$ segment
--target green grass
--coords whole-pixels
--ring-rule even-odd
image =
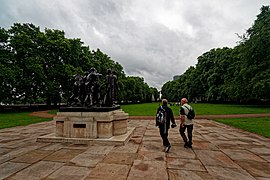
[[[194,109],[195,109],[197,114],[206,115],[211,114],[215,115],[213,114],[255,114],[270,113],[270,106],[264,105],[241,105],[223,104],[215,104],[201,103],[197,103],[195,104],[191,104]]]
[[[189,104],[195,109],[196,115],[208,115],[213,114],[211,115],[220,114],[253,114],[270,113],[270,106],[250,105],[240,105],[220,104],[199,103],[195,103],[193,104]],[[156,103],[132,104],[130,105],[121,105],[121,108],[131,116],[155,116],[157,108],[161,105],[158,102]],[[179,110],[180,106],[177,106],[173,105],[175,106],[170,106],[172,109],[175,116],[179,116]]]
[[[219,104],[199,103],[191,104],[194,109],[195,109],[196,115],[233,114],[255,114],[270,113],[270,106],[248,105],[239,105]],[[233,118],[231,119],[220,119],[216,120],[216,121],[248,131],[256,133],[266,137],[270,138],[270,118]],[[0,129],[13,127],[18,126],[22,126],[39,122],[48,121],[52,120],[52,118],[44,118],[29,116],[30,112],[22,112],[18,113],[16,112],[14,113],[0,113]],[[131,116],[155,116],[157,108],[161,105],[157,102],[155,103],[134,104],[126,105],[121,105],[121,108]],[[175,116],[179,116],[179,110],[180,106],[174,106],[170,106]],[[58,110],[50,110],[49,113],[51,114],[55,114],[59,111]]]
[[[228,119],[216,119],[215,121],[223,123],[240,129],[255,133],[261,135],[265,137],[270,138],[270,118],[232,118]]]
[[[121,109],[127,113],[131,116],[155,116],[156,114],[156,109],[161,105],[157,102],[158,103],[149,103],[137,104],[121,105]]]
[[[194,108],[197,115],[233,114],[257,114],[270,113],[270,106],[250,105],[240,105],[220,104],[198,103],[194,104],[189,104]],[[270,138],[270,118],[232,118],[230,119],[217,119],[216,121],[247,131],[251,132]],[[159,103],[146,103],[142,104],[122,105],[121,104],[121,108],[131,116],[155,116],[156,110],[160,105]],[[172,109],[175,116],[179,116],[179,106],[170,106]]]
[[[57,109],[53,109],[55,110],[49,110],[48,113],[51,114],[57,114],[58,111],[59,113],[59,110]]]
[[[45,118],[30,116],[29,114],[32,112],[15,112],[13,113],[0,113],[0,129],[14,127],[18,126],[22,126],[31,124],[45,121],[49,121],[53,119],[51,118]]]

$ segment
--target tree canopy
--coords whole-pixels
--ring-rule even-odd
[[[7,30],[0,27],[0,76],[1,80],[0,87],[0,104],[6,104],[47,103],[48,105],[66,102],[67,98],[71,96],[74,80],[72,75],[77,74],[84,75],[92,66],[100,73],[105,75],[108,68],[115,71],[118,77],[120,91],[117,98],[121,101],[142,102],[150,102],[152,95],[158,98],[158,92],[156,88],[149,87],[147,83],[145,83],[143,78],[137,77],[130,77],[126,76],[121,65],[113,60],[99,49],[93,51],[79,39],[70,39],[65,37],[65,32],[61,30],[47,29],[41,31],[39,27],[29,23],[15,23]]]
[[[179,101],[182,97],[186,97],[192,101],[219,101],[242,102],[270,102],[270,10],[269,6],[262,6],[261,11],[251,28],[246,31],[246,33],[239,37],[241,38],[239,44],[233,48],[223,47],[225,48],[215,48],[203,54],[197,58],[198,61],[195,67],[191,67],[186,70],[184,74],[180,75],[179,79],[166,82],[162,87],[162,95],[172,101]]]

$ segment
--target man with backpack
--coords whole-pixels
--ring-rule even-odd
[[[165,152],[168,153],[171,147],[170,143],[168,139],[168,131],[170,127],[170,120],[172,123],[171,127],[173,128],[176,127],[174,116],[172,110],[167,106],[168,102],[166,99],[163,99],[162,102],[162,106],[161,106],[157,109],[156,120],[156,126],[159,127],[160,135],[163,141],[163,145],[165,148]]]
[[[192,148],[192,138],[193,124],[193,120],[195,117],[195,113],[192,107],[188,104],[188,100],[186,98],[182,98],[181,100],[180,117],[181,123],[179,131],[182,138],[185,144],[184,145],[185,148]],[[187,138],[185,134],[185,130],[187,129],[188,139]]]

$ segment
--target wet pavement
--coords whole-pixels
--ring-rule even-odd
[[[270,179],[270,139],[209,120],[203,119],[196,119],[194,126],[193,149],[187,149],[183,147],[183,143],[178,131],[179,125],[179,120],[177,127],[169,130],[169,137],[172,147],[168,154],[163,151],[162,143],[158,130],[155,126],[155,121],[151,120],[139,120],[133,119],[129,121],[129,127],[134,127],[136,128],[132,137],[125,146],[102,145],[86,145],[62,143],[48,143],[36,142],[37,137],[55,132],[55,125],[54,121],[40,123],[31,125],[0,130],[0,179],[41,179],[45,180],[58,179],[72,180],[87,179],[121,180],[146,179],[159,179],[163,180],[170,179],[223,179],[242,179],[247,180],[256,179],[261,180]]]

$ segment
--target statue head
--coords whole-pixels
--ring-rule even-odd
[[[73,77],[75,80],[79,80],[81,77],[81,75],[79,74],[74,74]]]
[[[96,72],[96,69],[93,67],[91,67],[89,71],[89,73],[94,72]]]
[[[112,70],[111,69],[107,69],[107,74],[111,74],[112,72]]]

